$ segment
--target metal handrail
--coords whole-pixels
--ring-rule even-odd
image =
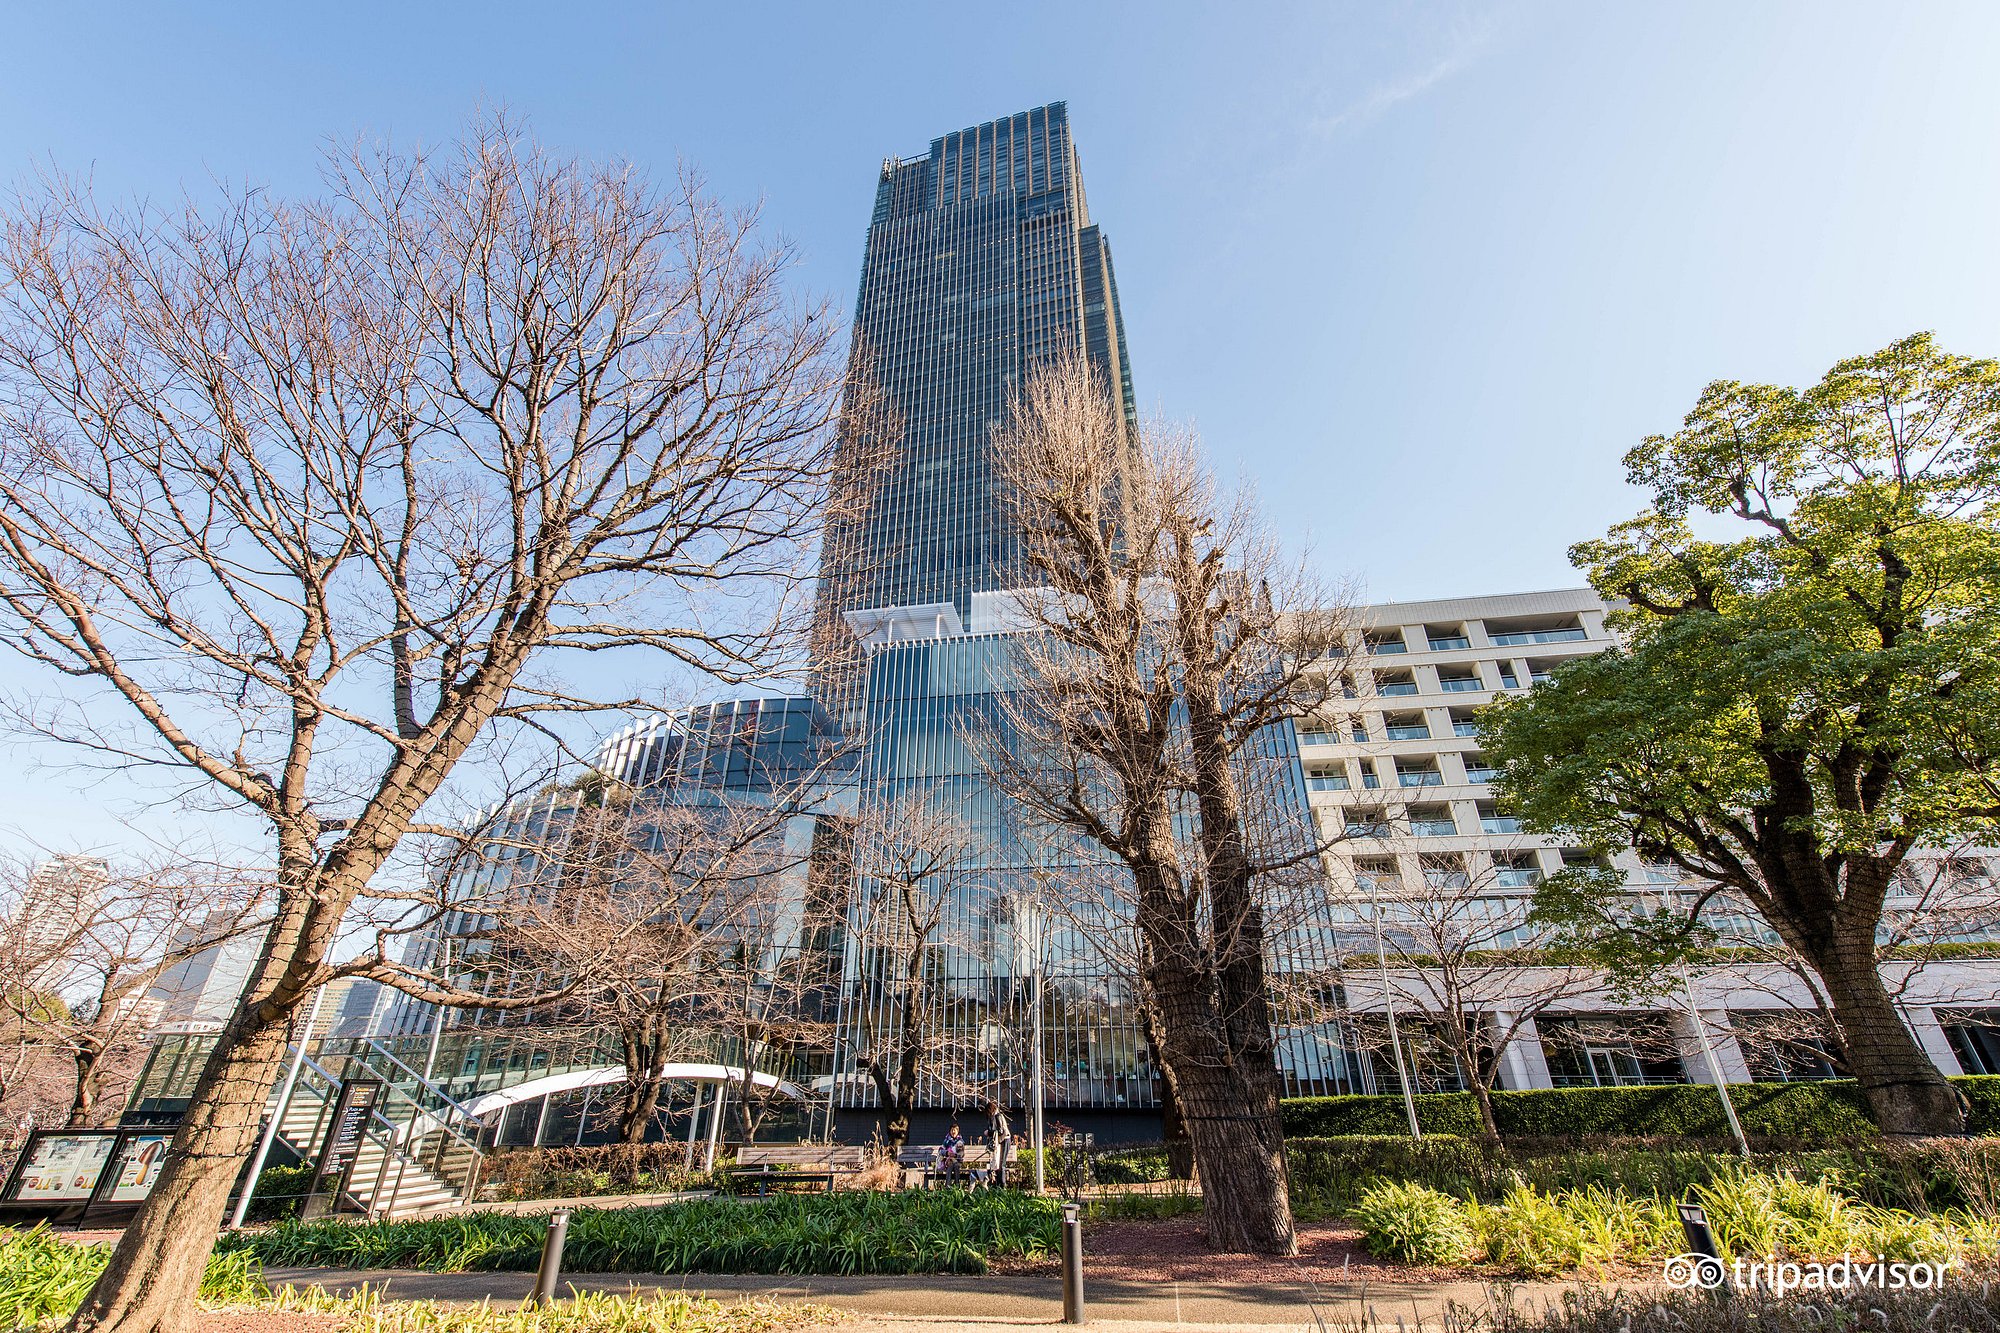
[[[414,1069],[374,1038],[363,1038],[368,1047],[406,1074],[429,1094],[456,1111],[469,1122],[478,1122],[480,1117],[468,1110],[466,1106],[446,1092],[433,1081]]]

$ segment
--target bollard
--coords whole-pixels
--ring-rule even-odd
[[[1688,1250],[1685,1254],[1669,1261],[1670,1266],[1677,1261],[1685,1266],[1687,1285],[1728,1295],[1725,1279],[1728,1271],[1721,1260],[1706,1212],[1691,1187],[1677,1208]]]
[[[560,1271],[567,1229],[571,1214],[565,1209],[551,1213],[533,1293],[527,1304],[531,1306],[547,1307],[553,1303]]]
[[[1062,1322],[1066,1324],[1082,1324],[1086,1322],[1082,1269],[1082,1246],[1080,1204],[1067,1202],[1062,1205],[1063,1246],[1062,1257],[1063,1311]]]

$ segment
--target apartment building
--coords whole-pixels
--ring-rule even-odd
[[[1527,835],[1494,799],[1492,766],[1479,749],[1475,711],[1499,695],[1524,692],[1565,662],[1613,646],[1605,604],[1588,588],[1376,605],[1362,609],[1356,642],[1328,667],[1339,674],[1337,698],[1321,715],[1299,721],[1300,752],[1314,817],[1335,843],[1328,860],[1332,891],[1356,928],[1383,933],[1383,967],[1349,966],[1346,999],[1364,1033],[1397,1009],[1402,1060],[1379,1035],[1362,1061],[1363,1080],[1381,1091],[1396,1088],[1404,1071],[1423,1090],[1463,1086],[1464,1073],[1426,1037],[1425,1009],[1435,1009],[1436,979],[1389,962],[1424,954],[1408,937],[1420,913],[1435,921],[1441,892],[1484,948],[1500,949],[1526,940],[1525,918],[1537,884],[1569,865],[1602,861],[1593,851]],[[1562,987],[1549,973],[1525,968],[1512,978],[1485,977],[1490,1031],[1501,1035],[1500,1084],[1514,1088],[1655,1082],[1818,1078],[1836,1074],[1812,1033],[1812,996],[1770,949],[1773,959],[1695,972],[1668,993],[1636,1006],[1595,989]],[[1906,1018],[1945,1073],[2000,1073],[2000,959],[1969,957],[1946,962],[1889,964]],[[1929,941],[1994,943],[1998,851],[1956,848],[1915,857],[1890,913],[1951,904],[1949,925],[1929,924]],[[1678,872],[1624,851],[1610,859],[1634,895],[1665,900],[1691,891]],[[1771,948],[1777,939],[1754,918],[1722,907],[1710,922],[1742,945]]]

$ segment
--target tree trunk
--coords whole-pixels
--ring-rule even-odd
[[[210,1056],[153,1190],[114,1248],[105,1272],[70,1324],[72,1332],[181,1333],[197,1323],[197,1312],[189,1296],[196,1290],[232,1187],[256,1146],[266,1106],[281,1067],[289,1033],[286,1020],[254,1026],[241,1009]]]
[[[1275,1097],[1263,1095],[1241,1067],[1213,1066],[1202,1060],[1182,1060],[1179,1074],[1170,1074],[1190,1132],[1190,1144],[1197,1173],[1204,1183],[1203,1212],[1207,1242],[1216,1251],[1284,1255],[1296,1254],[1296,1241],[1289,1205],[1287,1168]],[[1225,1188],[1210,1188],[1209,1182],[1229,1182]]]
[[[72,1101],[66,1121],[67,1128],[81,1128],[89,1125],[98,1095],[98,1066],[103,1054],[103,1047],[91,1041],[79,1042],[74,1052],[75,1079]]]
[[[658,1106],[662,1084],[656,1076],[629,1088],[625,1107],[621,1109],[620,1142],[629,1145],[643,1144]]]
[[[1490,1085],[1483,1078],[1474,1077],[1471,1081],[1481,1123],[1483,1136],[1490,1141],[1498,1142],[1500,1137],[1493,1105]]]
[[[1964,1117],[1959,1095],[1917,1041],[1882,984],[1872,932],[1870,938],[1837,945],[1831,958],[1815,965],[1827,994],[1852,1073],[1859,1084],[1879,1131],[1890,1137],[1956,1136],[1964,1132]]]

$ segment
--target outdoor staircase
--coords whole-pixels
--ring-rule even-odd
[[[370,1042],[365,1050],[336,1058],[341,1074],[309,1056],[300,1063],[298,1078],[282,1108],[277,1135],[296,1156],[309,1164],[319,1156],[341,1088],[343,1078],[378,1078],[384,1083],[384,1096],[369,1116],[345,1193],[344,1207],[376,1217],[400,1217],[464,1205],[476,1192],[482,1155],[476,1143],[477,1123],[464,1109],[389,1053]],[[266,1116],[277,1113],[285,1091],[283,1082],[274,1093]]]

